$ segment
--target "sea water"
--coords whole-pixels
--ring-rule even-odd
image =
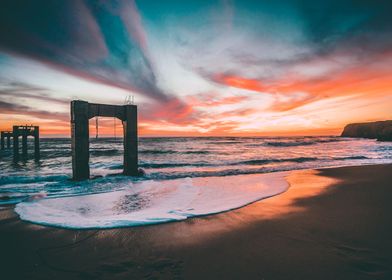
[[[91,175],[99,178],[82,182],[71,182],[71,146],[70,139],[41,139],[41,161],[35,162],[33,158],[13,164],[11,150],[2,151],[0,161],[0,204],[17,204],[15,209],[22,219],[37,223],[72,228],[102,228],[131,226],[180,220],[195,216],[211,214],[234,209],[263,198],[278,194],[287,189],[283,171],[301,169],[388,163],[392,163],[392,143],[363,139],[355,139],[335,137],[225,137],[181,138],[141,138],[139,144],[139,164],[146,172],[145,176],[136,178],[121,176],[123,148],[122,139],[90,139],[90,163]]]

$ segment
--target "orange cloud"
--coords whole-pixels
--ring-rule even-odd
[[[183,102],[179,99],[175,98],[163,104],[159,104],[153,108],[152,111],[144,115],[148,119],[154,119],[178,122],[186,122],[191,116],[193,109],[192,105]]]
[[[390,68],[385,66],[389,63],[392,63],[392,53],[386,53],[377,58],[382,61],[378,61],[372,65],[361,65],[337,72],[321,78],[309,78],[305,76],[293,76],[281,78],[269,81],[267,85],[258,80],[233,75],[233,74],[228,75],[220,74],[216,75],[214,80],[219,83],[231,87],[269,94],[273,96],[275,100],[270,109],[274,111],[289,111],[311,103],[320,100],[333,97],[353,95],[361,95],[361,98],[374,98],[375,96],[390,95],[392,91],[392,72]]]
[[[231,75],[217,74],[214,79],[216,82],[224,84],[229,86],[247,90],[256,91],[258,92],[263,91],[267,89],[260,81],[254,79],[250,79],[233,75]]]
[[[248,97],[246,96],[232,96],[221,98],[217,98],[215,93],[210,93],[208,94],[207,94],[192,96],[186,98],[187,103],[192,104],[193,107],[212,107],[226,105],[237,104],[242,102],[248,99]]]

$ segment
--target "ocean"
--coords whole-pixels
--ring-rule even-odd
[[[38,163],[33,160],[32,141],[29,148],[30,158],[16,164],[12,162],[12,149],[0,152],[0,204],[17,204],[15,209],[22,219],[41,224],[72,228],[104,228],[150,224],[184,219],[195,216],[216,213],[240,207],[257,200],[284,192],[288,187],[284,180],[284,172],[292,170],[388,163],[392,163],[392,143],[372,140],[322,136],[324,137],[201,137],[139,138],[139,166],[146,172],[145,176],[136,178],[121,176],[123,147],[122,139],[106,138],[90,139],[90,170],[95,179],[82,182],[71,182],[71,146],[70,139],[41,139],[41,159]]]

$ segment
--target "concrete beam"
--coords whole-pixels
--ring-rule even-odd
[[[104,117],[113,117],[117,118],[121,120],[125,120],[125,106],[112,105],[100,104],[90,103],[88,104],[89,110],[89,119],[99,116]]]

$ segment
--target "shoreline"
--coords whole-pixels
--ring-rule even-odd
[[[45,221],[45,217],[41,222],[39,216],[32,216],[28,214],[29,209],[34,209],[35,204],[40,203],[40,199],[23,202],[13,205],[13,209],[22,221],[38,225],[53,227],[60,229],[81,230],[99,230],[149,226],[158,225],[168,223],[184,221],[193,218],[206,217],[236,210],[262,200],[282,194],[288,190],[289,185],[285,178],[291,172],[287,171],[254,174],[241,174],[225,176],[203,177],[142,181],[134,184],[133,188],[140,184],[152,182],[159,185],[159,188],[166,188],[178,185],[181,188],[190,188],[184,184],[185,180],[191,180],[191,186],[198,188],[198,194],[192,200],[204,205],[199,206],[199,212],[188,212],[184,209],[180,210],[173,207],[171,211],[180,212],[178,219],[170,218],[159,220],[159,214],[143,221],[133,220],[132,215],[128,217],[128,223],[123,216],[123,222],[119,224],[107,225],[107,222],[101,226],[82,225],[78,226],[71,223],[61,224],[55,220],[51,222]],[[240,185],[245,192],[250,191],[250,196],[241,202],[236,198],[236,202],[223,208],[217,209],[214,202],[212,208],[205,209],[205,203],[198,197],[203,195],[201,189],[208,189],[209,192],[221,192],[227,187],[226,193],[235,190],[229,186],[234,184],[234,188],[239,188]],[[98,202],[117,194],[122,193],[128,194],[129,190],[118,190],[111,192],[93,193],[59,197],[49,197],[44,199],[46,211],[57,210],[56,208],[50,209],[47,204],[55,205],[59,203],[63,200],[68,200],[70,204],[74,199],[82,200],[85,198],[90,200],[93,199]],[[209,195],[209,199],[217,201],[217,198]],[[160,210],[160,206],[155,206],[156,210],[155,212]],[[100,221],[104,219],[104,216],[99,216]],[[82,203],[80,207],[89,207]],[[64,211],[69,212],[68,206]],[[224,200],[224,195],[219,198]],[[197,203],[193,207],[198,208]],[[118,207],[115,203],[112,207]],[[119,198],[116,203],[121,202]],[[185,191],[193,192],[189,189]],[[78,208],[78,205],[72,206]],[[94,219],[93,216],[88,219]],[[113,219],[117,218],[113,216]],[[99,199],[95,198],[102,197]]]
[[[0,245],[2,249],[1,259],[3,274],[34,279],[86,279],[93,278],[102,279],[145,278],[174,279],[224,278],[231,279],[245,278],[286,279],[294,278],[311,279],[391,279],[392,243],[390,239],[392,224],[390,220],[392,191],[389,187],[392,170],[392,164],[291,171],[287,178],[290,188],[282,194],[258,201],[238,209],[207,216],[191,218],[178,222],[130,228],[94,230],[72,230],[41,226],[21,221],[9,206],[0,208]]]
[[[303,172],[323,171],[324,170],[348,167],[359,167],[374,166],[371,164],[365,164],[361,165],[343,165],[329,166],[312,169],[307,168],[261,173],[239,174],[223,176],[189,177],[196,182],[205,181],[204,184],[210,185],[223,185],[227,179],[231,182],[236,179],[243,178],[259,177],[259,183],[270,180],[271,181],[276,181],[275,177],[279,177],[282,185],[288,185],[285,187],[280,187],[275,183],[268,183],[265,185],[271,185],[270,188],[280,188],[280,190],[274,193],[261,195],[261,197],[256,197],[251,199],[245,203],[222,210],[212,210],[211,212],[199,214],[189,214],[183,219],[171,219],[153,222],[148,221],[139,223],[135,221],[134,225],[131,219],[127,225],[127,223],[119,225],[104,226],[89,226],[63,225],[55,224],[57,222],[37,221],[27,215],[23,215],[24,211],[20,214],[15,208],[20,204],[26,202],[35,202],[35,199],[28,198],[24,201],[15,204],[4,204],[0,205],[6,207],[12,207],[22,221],[38,225],[52,227],[60,229],[81,230],[99,230],[148,226],[183,221],[188,219],[206,217],[240,209],[252,204],[275,196],[278,196],[287,191],[290,187],[286,179],[286,178],[290,173]],[[106,191],[82,194],[49,197],[45,197],[45,200],[60,200],[70,198],[91,197],[119,192],[123,192],[123,189],[110,192]],[[181,182],[188,179],[187,177],[183,178],[139,181],[135,182],[135,184],[150,182],[164,183],[177,181]],[[239,183],[244,183],[244,180],[239,180]],[[383,164],[375,164],[379,166]],[[203,184],[203,188],[207,187]],[[39,197],[37,201],[41,200]]]

